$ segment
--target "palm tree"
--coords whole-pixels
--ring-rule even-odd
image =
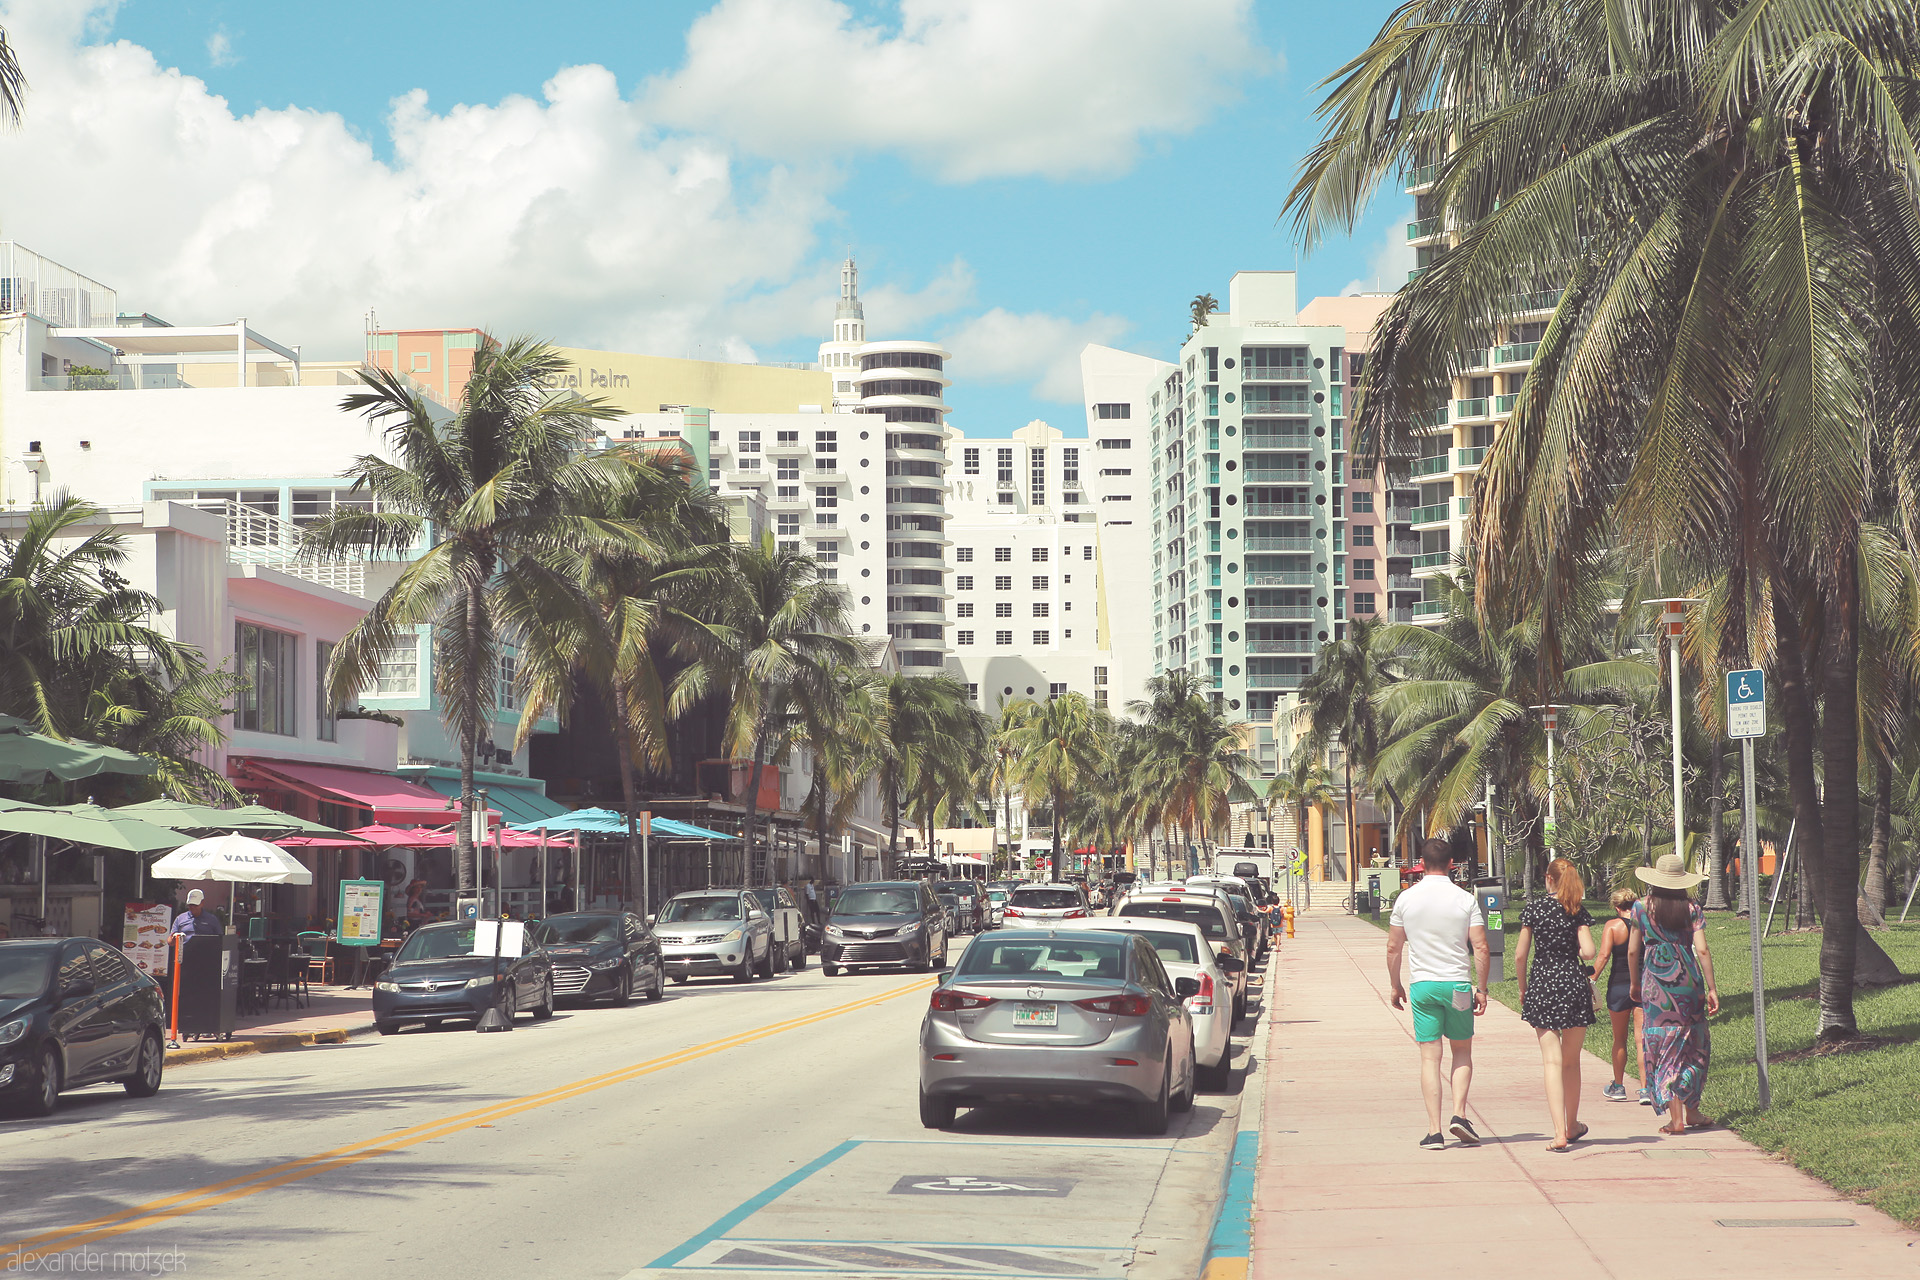
[[[1268,783],[1267,796],[1270,803],[1291,805],[1295,810],[1297,850],[1304,855],[1308,845],[1307,827],[1309,810],[1331,804],[1337,799],[1332,780],[1324,764],[1310,752],[1296,750],[1287,770],[1280,772]],[[1310,908],[1310,876],[1302,874],[1301,881],[1306,893],[1306,905]]]
[[[934,845],[934,830],[942,816],[951,819],[972,811],[977,793],[974,783],[988,752],[988,726],[984,716],[972,707],[965,685],[950,676],[910,677],[909,698],[895,724],[895,733],[909,740],[912,748],[905,756],[904,796],[907,810],[921,832],[924,845],[931,853]]]
[[[14,49],[4,29],[0,29],[0,123],[17,126],[21,119],[26,91],[28,87]]]
[[[1012,774],[1029,814],[1044,804],[1052,819],[1052,860],[1049,880],[1060,881],[1068,795],[1096,775],[1107,757],[1110,718],[1079,692],[1070,692],[1037,704],[1012,733],[1017,755]]]
[[[707,619],[699,621],[687,643],[695,658],[673,681],[668,700],[669,713],[678,716],[710,696],[725,695],[729,703],[726,738],[730,754],[751,758],[743,830],[743,852],[750,881],[757,884],[759,868],[771,875],[771,857],[758,864],[754,845],[760,786],[770,747],[782,732],[803,691],[821,689],[832,664],[865,663],[870,648],[848,634],[848,603],[844,591],[835,583],[821,579],[816,560],[800,551],[778,546],[770,531],[756,544],[735,548],[728,575]]]
[[[600,637],[599,614],[578,581],[580,555],[616,547],[647,553],[657,546],[635,525],[599,514],[656,465],[635,452],[591,449],[595,424],[617,413],[601,402],[552,393],[547,386],[568,368],[566,360],[543,342],[520,338],[478,351],[458,409],[450,418],[390,371],[365,371],[367,390],[347,396],[341,405],[381,429],[392,458],[364,454],[344,473],[373,498],[373,509],[339,511],[306,530],[302,548],[321,558],[408,558],[409,564],[335,647],[327,677],[330,696],[343,701],[375,685],[383,656],[414,643],[415,628],[431,626],[435,692],[460,748],[462,814],[474,805],[473,777],[479,742],[495,717],[502,652],[517,644],[531,669],[556,670]],[[462,820],[455,831],[458,890],[474,885],[474,848],[469,824]]]
[[[1321,646],[1312,671],[1300,685],[1295,716],[1303,730],[1302,747],[1313,756],[1321,755],[1337,736],[1340,740],[1346,781],[1347,838],[1350,885],[1358,886],[1358,867],[1352,769],[1357,762],[1366,780],[1385,790],[1393,808],[1398,810],[1400,800],[1390,781],[1373,772],[1380,745],[1380,726],[1374,707],[1379,693],[1397,677],[1397,653],[1390,640],[1388,628],[1366,617],[1356,617],[1347,623],[1345,633]]]
[[[1204,293],[1195,297],[1190,305],[1191,322],[1195,331],[1209,323],[1207,317],[1220,309],[1217,298],[1209,293]]]
[[[610,710],[627,824],[625,881],[631,901],[640,903],[639,887],[645,879],[637,824],[636,763],[658,772],[670,768],[666,685],[661,663],[676,644],[685,645],[697,626],[696,616],[726,575],[727,533],[724,511],[703,485],[695,485],[687,463],[675,455],[657,454],[651,466],[636,470],[629,486],[607,496],[607,506],[591,514],[617,526],[645,529],[654,551],[617,541],[584,548],[573,564],[579,588],[592,604],[593,643],[568,651],[542,650],[523,664],[526,693],[521,720],[523,736],[543,715],[556,714],[564,721],[581,684],[604,698]]]
[[[1140,720],[1136,780],[1160,823],[1180,829],[1185,843],[1210,841],[1215,831],[1230,824],[1232,804],[1251,802],[1256,796],[1249,779],[1259,771],[1245,749],[1248,727],[1226,716],[1194,675],[1181,669],[1152,678],[1146,685],[1147,699],[1131,702],[1126,709]]]
[[[1013,849],[1017,842],[1013,830],[1012,807],[1014,794],[1019,789],[1016,780],[1020,726],[1038,708],[1030,699],[1021,698],[1001,704],[998,716],[989,731],[986,755],[982,760],[979,788],[988,798],[994,812],[996,828],[995,851],[997,857],[999,845],[998,833],[1000,817],[1004,814],[1010,863]]]
[[[1411,418],[1442,397],[1452,355],[1545,300],[1554,308],[1508,429],[1497,438],[1479,477],[1473,541],[1482,598],[1538,602],[1551,660],[1564,590],[1585,558],[1610,540],[1662,552],[1710,577],[1725,572],[1750,660],[1774,668],[1797,821],[1817,859],[1822,896],[1821,1037],[1852,1038],[1855,891],[1859,870],[1857,659],[1861,641],[1860,532],[1879,494],[1913,494],[1920,455],[1913,447],[1920,376],[1920,224],[1911,214],[1919,163],[1906,96],[1920,36],[1894,5],[1742,0],[1716,7],[1620,6],[1601,0],[1501,9],[1419,0],[1399,8],[1370,48],[1336,74],[1322,110],[1329,124],[1288,201],[1310,239],[1353,222],[1379,182],[1406,168],[1438,165],[1434,203],[1460,239],[1398,297],[1378,328],[1355,430],[1363,451],[1382,459],[1410,444]]]

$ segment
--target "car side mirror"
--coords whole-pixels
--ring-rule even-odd
[[[954,968],[946,968],[936,972],[935,976],[940,983],[944,983],[950,980],[954,973]]]
[[[1199,994],[1201,988],[1199,980],[1193,977],[1180,977],[1175,980],[1175,992],[1182,999],[1190,998]]]
[[[656,924],[657,918],[657,914],[649,914],[646,918],[647,925],[650,929]]]
[[[68,984],[62,989],[61,1000],[70,1000],[91,995],[96,990],[93,981],[82,979]]]
[[[1243,963],[1235,957],[1228,955],[1222,955],[1216,959],[1216,965],[1223,973],[1230,974],[1242,972],[1244,968]]]

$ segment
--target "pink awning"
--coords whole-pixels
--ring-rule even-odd
[[[389,774],[341,766],[261,760],[249,757],[242,762],[242,771],[320,800],[370,809],[377,823],[443,824],[453,816],[448,799],[435,791]]]

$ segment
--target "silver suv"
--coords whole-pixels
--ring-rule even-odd
[[[786,968],[786,951],[774,945],[774,923],[750,890],[728,889],[687,892],[669,899],[651,920],[667,974],[678,984],[696,976],[732,976],[736,982],[747,982],[756,974],[767,979]]]

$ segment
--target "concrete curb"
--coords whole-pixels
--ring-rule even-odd
[[[1202,1265],[1195,1269],[1201,1280],[1244,1280],[1250,1273],[1251,1257],[1253,1195],[1257,1176],[1263,1125],[1269,1043],[1271,1039],[1273,1006],[1265,984],[1275,976],[1278,951],[1270,952],[1263,984],[1260,1028],[1249,1045],[1250,1052],[1258,1048],[1254,1070],[1248,1073],[1243,1088],[1243,1103],[1225,1165],[1220,1172],[1220,1184],[1205,1238]]]
[[[1135,1243],[1133,1260],[1127,1271],[1128,1280],[1196,1280],[1207,1261],[1208,1247],[1234,1167],[1234,1151],[1249,1102],[1254,1106],[1256,1127],[1264,1076],[1264,1045],[1268,1005],[1263,976],[1257,1027],[1246,1048],[1254,1066],[1244,1074],[1240,1092],[1225,1100],[1220,1123],[1192,1144],[1177,1143],[1171,1152]]]
[[[344,1043],[348,1038],[373,1032],[376,1026],[368,1024],[303,1032],[263,1035],[218,1042],[194,1043],[165,1052],[164,1067],[169,1068],[260,1053],[277,1052],[323,1044]]]

